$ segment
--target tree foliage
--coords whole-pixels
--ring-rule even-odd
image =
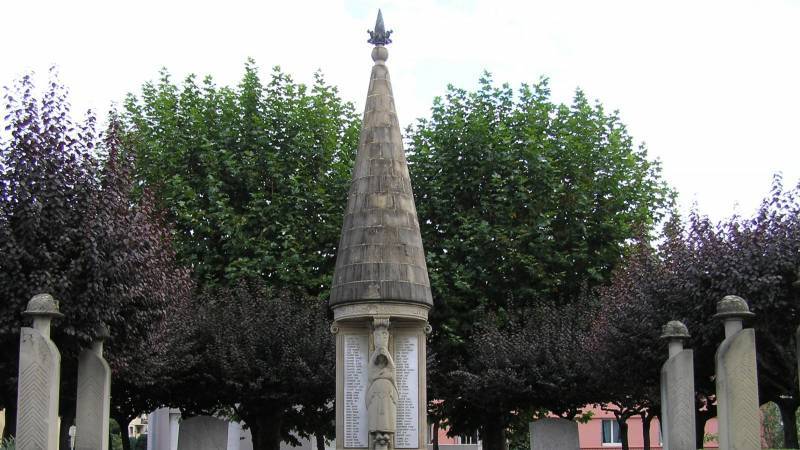
[[[129,137],[137,156],[137,177],[157,194],[160,203],[177,227],[176,244],[180,258],[194,269],[196,278],[201,286],[235,285],[235,280],[260,278],[277,287],[301,287],[314,294],[327,292],[332,272],[358,131],[358,123],[351,104],[343,102],[318,72],[311,88],[298,84],[276,67],[267,85],[262,84],[253,60],[245,64],[245,74],[237,88],[217,87],[210,77],[198,85],[195,76],[188,76],[180,86],[175,85],[166,71],[162,71],[159,83],[145,83],[140,96],[128,96],[125,119],[130,132]]]
[[[722,322],[712,319],[718,301],[725,295],[738,295],[746,299],[756,316],[747,323],[755,329],[759,380],[759,396],[762,403],[773,401],[779,406],[784,423],[795,423],[798,404],[797,376],[794,334],[798,324],[800,261],[800,188],[785,190],[777,177],[770,194],[753,217],[732,217],[716,224],[694,211],[685,224],[675,217],[667,224],[657,252],[651,252],[648,267],[643,268],[639,259],[630,258],[614,280],[616,287],[605,292],[605,301],[629,305],[624,308],[609,312],[608,329],[615,334],[618,345],[607,348],[609,359],[620,359],[623,364],[614,375],[614,382],[630,378],[644,385],[653,375],[643,378],[641,368],[659,366],[667,356],[664,346],[655,340],[659,326],[673,319],[684,321],[693,335],[687,344],[695,352],[695,384],[698,400],[698,443],[702,436],[702,427],[707,419],[714,416],[714,354],[724,335]],[[625,341],[637,341],[636,356],[642,356],[641,364],[624,367],[625,358],[632,354]],[[785,427],[785,441],[789,447],[797,447],[797,433],[795,427]]]
[[[129,95],[125,112],[126,138],[137,157],[137,178],[155,193],[159,204],[176,226],[176,246],[179,258],[194,269],[198,294],[170,319],[162,332],[164,346],[159,355],[162,378],[171,391],[171,404],[189,412],[230,411],[252,429],[256,449],[276,448],[281,438],[291,440],[289,429],[301,435],[332,436],[332,402],[334,395],[333,343],[324,309],[333,270],[359,125],[352,107],[317,73],[311,87],[299,84],[275,67],[268,83],[262,83],[254,62],[248,61],[242,81],[234,88],[217,86],[210,77],[199,83],[191,75],[178,87],[164,70],[158,83],[145,83],[139,96]]]
[[[278,450],[281,440],[298,443],[289,431],[299,432],[306,436],[313,433],[327,434],[332,439],[332,399],[335,393],[335,346],[330,330],[326,304],[299,291],[274,291],[258,284],[241,282],[236,288],[222,290],[210,298],[204,311],[204,321],[198,325],[208,336],[206,375],[213,377],[212,384],[218,391],[221,406],[233,409],[236,416],[242,419],[252,431],[255,448]]]
[[[32,294],[50,292],[59,302],[65,318],[56,322],[52,336],[62,353],[61,411],[65,418],[73,417],[77,353],[93,338],[97,325],[102,322],[108,325],[113,334],[106,351],[117,383],[113,395],[123,397],[120,386],[135,379],[131,352],[163,316],[166,304],[173,298],[185,295],[190,285],[189,273],[176,265],[170,233],[154,208],[152,197],[146,193],[134,202],[129,195],[133,187],[130,162],[122,157],[114,122],[103,139],[96,133],[93,115],[83,125],[72,122],[65,91],[53,77],[39,99],[29,75],[5,92],[7,114],[3,122],[10,136],[0,144],[0,247],[4,256],[0,264],[0,285],[3,301],[0,311],[0,369],[6,382],[2,394],[2,405],[12,414],[15,406],[19,329],[26,324],[21,315]],[[11,419],[6,429],[14,431]]]
[[[659,163],[648,159],[644,147],[636,147],[616,113],[607,113],[599,103],[592,104],[579,89],[571,105],[553,103],[546,81],[521,87],[516,95],[507,84],[497,88],[486,74],[475,92],[449,87],[446,97],[435,99],[430,120],[421,120],[409,130],[409,160],[435,301],[432,319],[435,325],[433,348],[438,357],[431,381],[434,396],[445,399],[439,408],[445,416],[448,405],[455,407],[462,384],[451,384],[453,370],[466,370],[474,376],[487,381],[493,378],[476,348],[484,344],[481,330],[474,327],[489,312],[496,312],[501,323],[517,309],[545,305],[552,308],[583,301],[592,288],[606,281],[639,229],[649,229],[671,204],[672,194],[660,176]],[[500,420],[500,429],[513,419],[505,399],[513,401],[514,393],[497,394],[495,402],[505,412],[475,407],[472,412],[475,420]],[[586,323],[574,317],[569,323],[577,336]],[[543,333],[529,337],[545,341],[556,338]],[[548,405],[559,410],[570,410],[569,405]],[[552,366],[565,364],[557,358]],[[542,379],[524,380],[536,384]],[[544,317],[545,322],[560,319]]]

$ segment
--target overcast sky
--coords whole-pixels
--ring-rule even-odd
[[[387,28],[394,30],[389,62],[401,125],[427,115],[434,96],[443,94],[448,83],[471,90],[484,69],[493,73],[496,82],[534,82],[544,75],[550,78],[554,99],[569,102],[576,87],[620,113],[636,140],[646,142],[651,156],[662,159],[666,180],[677,189],[683,212],[695,203],[716,221],[736,212],[749,215],[768,191],[773,173],[782,171],[786,185],[797,184],[800,174],[800,0],[716,1],[607,1],[393,0],[257,1],[47,1],[28,0],[1,2],[0,84],[7,85],[30,69],[44,75],[50,65],[58,65],[61,79],[69,87],[75,110],[104,110],[156,76],[162,65],[180,79],[188,73],[211,75],[220,83],[237,83],[247,57],[254,57],[265,76],[274,64],[306,83],[317,68],[361,111],[372,64],[366,30],[373,27],[377,8],[382,8]]]

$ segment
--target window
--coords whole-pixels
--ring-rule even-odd
[[[619,425],[617,421],[613,419],[602,419],[602,444],[621,444]]]

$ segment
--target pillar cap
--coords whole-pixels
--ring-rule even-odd
[[[678,339],[682,340],[690,338],[690,336],[687,326],[680,321],[674,320],[670,321],[662,327],[662,335],[659,337],[662,339]]]
[[[27,305],[27,309],[21,314],[26,317],[42,317],[61,318],[65,316],[59,311],[58,304],[50,294],[43,293],[33,296]]]
[[[756,315],[750,311],[747,302],[741,297],[733,295],[729,295],[717,302],[716,308],[717,312],[713,317],[718,319],[735,318],[748,318],[753,317]]]
[[[109,328],[106,324],[101,322],[100,324],[95,327],[95,340],[102,341],[109,339],[111,336]]]

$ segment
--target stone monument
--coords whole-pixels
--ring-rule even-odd
[[[147,450],[178,450],[178,440],[179,434],[181,413],[179,409],[173,408],[163,407],[157,409],[148,415],[148,427]]]
[[[50,323],[53,318],[63,317],[53,297],[47,294],[37,294],[28,302],[24,316],[33,318],[33,328],[21,327],[18,387],[18,401],[16,435],[16,449],[21,450],[58,450],[59,425],[58,414],[60,370],[60,353],[50,338]]]
[[[740,297],[730,295],[725,297],[717,303],[717,313],[714,317],[724,319],[725,336],[716,353],[716,387],[720,448],[731,450],[756,450],[761,448],[760,421],[756,360],[755,334],[753,329],[742,329],[743,318],[754,317],[745,300]]]
[[[196,416],[182,421],[180,425],[177,450],[229,450],[228,440],[229,425],[227,421],[219,418],[208,416]]]
[[[430,328],[427,321],[432,299],[422,242],[390,79],[386,63],[391,31],[386,31],[380,10],[374,31],[369,31],[373,63],[359,143],[337,256],[330,301],[334,317],[332,329],[336,336],[337,361],[336,422],[336,449],[426,449],[426,335]]]
[[[543,418],[530,423],[529,429],[531,450],[580,450],[578,426],[577,422],[559,418]]]
[[[690,337],[687,327],[679,321],[670,321],[663,327],[661,338],[668,340],[668,350],[669,358],[661,367],[661,402],[662,406],[661,423],[663,446],[664,450],[695,450],[695,399],[693,357],[693,350],[683,348],[683,341]]]
[[[103,356],[103,348],[104,342],[110,335],[107,327],[101,324],[96,331],[96,336],[90,349],[83,349],[79,357],[78,370],[76,412],[75,446],[76,450],[107,450],[109,446],[109,428],[111,373],[110,368]]]

